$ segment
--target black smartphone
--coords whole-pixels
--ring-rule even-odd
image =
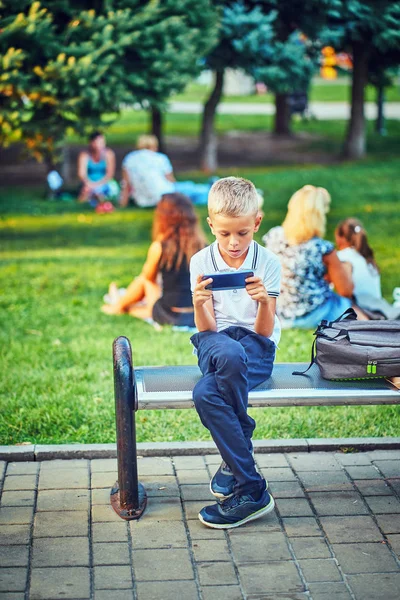
[[[248,270],[242,270],[242,271],[223,273],[215,273],[208,275],[203,275],[202,280],[204,281],[205,279],[212,278],[213,279],[212,283],[206,286],[206,289],[210,289],[214,291],[226,290],[235,289],[245,288],[246,284],[245,280],[249,277],[253,276],[255,272]]]

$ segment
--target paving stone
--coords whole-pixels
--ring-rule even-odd
[[[7,525],[31,523],[33,519],[33,506],[25,507],[9,507],[0,507],[0,525]]]
[[[304,592],[304,587],[296,566],[293,561],[286,561],[282,562],[274,561],[276,562],[258,563],[249,563],[238,566],[239,575],[246,597],[257,594],[261,595],[268,591],[271,595],[275,594],[276,598],[279,599],[279,593],[293,594],[297,592]]]
[[[209,485],[181,485],[181,491],[182,499],[185,501],[200,501],[212,503],[214,499],[210,492]]]
[[[211,500],[209,502],[201,501],[194,502],[190,501],[185,502],[184,507],[187,521],[188,520],[198,519],[198,515],[201,509],[205,506],[210,505],[214,503],[216,503]]]
[[[368,510],[363,501],[361,495],[357,492],[344,491],[340,492],[331,492],[327,493],[319,492],[315,492],[309,493],[310,499],[318,515],[328,516],[329,515],[357,515],[368,514]]]
[[[26,475],[7,475],[4,480],[3,491],[22,490],[35,490],[37,486],[37,474],[28,474]]]
[[[0,599],[3,600],[25,600],[25,593],[23,592],[0,592]]]
[[[326,582],[322,583],[310,583],[309,588],[311,595],[313,600],[351,600],[352,597],[349,592],[344,583],[338,582]]]
[[[15,491],[3,492],[1,498],[1,506],[30,506],[34,504],[35,498],[35,490],[26,490],[24,491]]]
[[[92,523],[99,522],[119,522],[120,518],[109,503],[106,505],[92,505],[91,512],[92,510]]]
[[[283,518],[283,523],[286,533],[290,537],[310,537],[322,535],[322,532],[318,524],[316,519],[313,517],[290,517],[288,518]]]
[[[0,546],[9,545],[28,544],[30,539],[30,532],[31,524],[20,524],[15,525],[0,525]]]
[[[181,598],[183,600],[198,600],[199,597],[196,585],[194,581],[159,581],[155,582],[137,582],[137,600],[177,600],[177,598]],[[113,592],[113,596],[112,600],[119,600],[115,598]],[[111,600],[106,598],[103,600]],[[203,593],[203,600],[205,599]]]
[[[322,452],[314,452],[310,453],[287,454],[289,462],[296,472],[305,471],[320,471],[341,470],[341,467],[335,459],[334,455],[332,453]]]
[[[393,550],[399,559],[400,559],[400,535],[396,534],[388,536],[388,540]]]
[[[93,555],[93,566],[102,565],[121,565],[130,564],[130,558],[128,544],[115,542],[113,543],[108,542],[104,543],[95,543],[92,545]]]
[[[215,561],[231,561],[231,557],[226,539],[210,540],[195,540],[192,544],[192,548],[196,562]]]
[[[320,519],[322,526],[326,533],[328,538],[331,543],[373,542],[378,542],[383,540],[382,535],[373,520],[370,516],[343,516],[341,517],[323,517]]]
[[[392,490],[385,480],[382,479],[372,480],[355,480],[354,483],[359,491],[363,496],[388,495],[393,494]]]
[[[118,469],[117,459],[112,459],[94,459],[90,461],[90,467],[92,473],[97,472],[108,472],[117,473]]]
[[[379,472],[374,465],[365,465],[361,466],[346,466],[346,470],[352,479],[374,479],[374,480],[378,479],[383,476]]]
[[[146,475],[174,475],[174,472],[171,459],[166,457],[149,457],[147,458],[138,459],[138,466],[139,476]]]
[[[93,542],[107,542],[111,541],[122,542],[128,542],[128,527],[127,522],[120,520],[118,522],[114,522],[92,523],[92,534]]]
[[[87,511],[58,511],[56,512],[38,512],[35,514],[33,536],[37,538],[66,537],[84,536],[88,535],[88,522],[89,520]]]
[[[44,460],[40,462],[40,470],[41,474],[55,471],[59,472],[60,470],[71,471],[82,470],[87,472],[89,467],[89,461],[86,459],[53,459],[49,460]]]
[[[135,577],[136,581],[185,580],[186,579],[190,580],[194,578],[193,570],[188,550],[184,549],[156,549],[133,551],[133,561]]]
[[[40,467],[40,463],[31,461],[29,462],[9,462],[7,465],[7,475],[20,475],[37,474]]]
[[[141,522],[149,519],[154,520],[165,520],[169,521],[171,520],[176,521],[182,519],[182,506],[179,498],[171,497],[164,498],[152,498],[148,500],[146,510],[141,518]]]
[[[328,492],[334,491],[353,490],[353,487],[344,470],[336,471],[300,471],[298,475],[304,486],[307,492],[330,491]]]
[[[106,505],[110,504],[110,489],[109,487],[107,488],[102,488],[92,489],[91,494],[91,504],[94,505]]]
[[[343,572],[347,574],[364,573],[395,572],[400,570],[392,556],[386,544],[378,543],[356,543],[354,544],[333,544],[333,550]]]
[[[43,511],[48,511],[52,512],[57,511],[77,511],[88,510],[89,506],[89,490],[77,490],[71,489],[69,490],[43,490],[38,492],[37,505],[36,509],[38,512]]]
[[[287,467],[281,467],[283,468],[276,467],[278,468],[260,468],[261,472],[264,477],[268,482],[279,481],[297,481],[297,480],[291,468]]]
[[[122,590],[112,590],[112,600],[133,600],[133,589],[126,589]],[[96,590],[95,593],[94,600],[110,600],[110,590]]]
[[[202,594],[203,600],[242,600],[243,598],[239,585],[219,586],[212,586],[203,586],[202,590]]]
[[[79,537],[65,538],[39,538],[33,540],[32,564],[33,568],[42,567],[62,567],[89,566],[89,542],[87,537]]]
[[[274,498],[304,498],[304,492],[301,487],[300,484],[294,481],[281,481],[277,482],[276,481],[269,483],[268,489],[272,494]]]
[[[284,533],[278,532],[262,532],[255,530],[247,535],[235,536],[231,537],[231,546],[233,555],[236,563],[239,564],[250,562],[291,560],[292,558]]]
[[[66,598],[83,599],[85,600],[90,598],[90,582],[89,569],[84,567],[61,567],[59,568],[42,568],[32,569],[31,577],[30,600],[43,600],[52,599],[56,600]]]
[[[181,520],[169,521],[162,521],[141,519],[138,521],[131,521],[129,524],[132,535],[132,545],[134,549],[138,549],[145,548],[150,549],[154,548],[158,549],[165,548],[185,548],[188,543],[185,527]]]
[[[374,465],[382,472],[384,476],[388,478],[395,477],[400,477],[400,460],[390,460],[388,461],[374,461]]]
[[[386,573],[384,574],[370,574],[348,575],[348,582],[355,595],[356,598],[362,600],[375,600],[379,598],[386,600],[399,600],[400,578],[400,573]]]
[[[202,562],[197,564],[198,575],[201,586],[214,585],[224,585],[237,584],[238,581],[234,567],[232,562]]]
[[[115,482],[118,478],[117,472],[111,473],[113,472],[92,472],[91,477],[91,482],[90,486],[92,489],[97,488],[107,488],[110,490],[113,486]]]
[[[370,453],[361,452],[355,453],[341,453],[337,452],[339,453],[334,453],[334,457],[338,462],[344,466],[370,465],[371,463]]]
[[[205,469],[205,462],[202,456],[173,456],[173,463],[178,473],[180,469],[181,470],[188,470],[201,469]]]
[[[300,567],[307,582],[318,582],[341,581],[343,580],[339,571],[335,560],[331,558],[325,559],[321,559],[305,559],[299,560]]]
[[[217,453],[215,454],[204,455],[203,459],[204,458],[206,465],[211,467],[211,470],[214,470],[215,467],[220,465],[222,460],[221,456]]]
[[[85,469],[76,469],[72,470],[63,468],[59,470],[49,469],[44,471],[41,469],[39,476],[39,481],[38,486],[39,490],[53,490],[76,489],[88,489],[89,485],[89,472]]]
[[[133,589],[131,566],[125,565],[121,566],[94,566],[94,583],[96,591],[104,589],[108,590]],[[154,571],[154,564],[153,569]]]
[[[197,469],[192,471],[188,470],[180,470],[177,476],[180,484],[209,484],[210,476],[206,470],[206,469],[201,470]]]
[[[365,500],[373,513],[378,514],[400,514],[400,501],[394,496],[379,496],[374,497],[367,497]]]
[[[263,532],[267,533],[276,532],[281,532],[282,528],[276,511],[274,511],[265,515],[259,519],[257,519],[256,523],[252,522],[253,521],[247,523],[242,526],[228,530],[227,532],[230,537],[237,536],[245,535],[251,533],[257,532],[259,533]]]
[[[294,538],[290,540],[291,545],[297,559],[329,558],[333,557],[323,537],[305,537],[303,538]]]
[[[191,520],[187,522],[187,526],[189,531],[189,535],[193,542],[196,540],[211,539],[225,539],[225,534],[223,530],[217,530],[209,528],[205,526],[197,519],[195,520]]]
[[[285,455],[280,453],[271,453],[263,454],[259,453],[255,455],[256,462],[259,468],[281,468],[290,466],[287,459]]]
[[[389,478],[386,481],[391,487],[400,498],[400,478],[395,479]]]
[[[379,460],[395,460],[400,461],[400,450],[394,450],[377,450],[368,452],[368,457],[369,455],[370,459],[374,461]]]
[[[24,567],[28,565],[28,546],[22,545],[9,545],[5,546],[0,546],[0,563],[1,567]]]
[[[304,498],[305,499],[276,499],[276,505],[278,510],[281,517],[309,516],[313,516],[313,512],[310,506],[308,501]]]
[[[22,568],[18,567],[13,568],[0,568],[0,592],[12,592],[25,591],[27,578],[27,567]]]
[[[376,515],[376,519],[379,527],[385,534],[394,533],[400,533],[400,519],[399,514],[383,514],[381,515]]]
[[[146,490],[148,497],[158,497],[179,496],[179,488],[175,476],[157,476],[153,477],[145,476],[140,479]]]

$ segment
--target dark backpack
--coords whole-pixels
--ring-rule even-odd
[[[400,376],[400,320],[358,321],[355,312],[351,307],[337,319],[331,322],[323,320],[314,333],[315,339],[312,348],[311,362],[308,370],[314,362],[319,366],[323,378],[333,380],[366,379],[372,378],[395,377]],[[292,374],[300,375],[306,373],[296,371]]]

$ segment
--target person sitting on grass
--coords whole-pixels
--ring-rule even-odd
[[[89,136],[89,146],[87,151],[83,151],[79,154],[78,161],[78,177],[82,183],[82,187],[78,198],[79,202],[88,202],[93,206],[106,208],[97,212],[106,212],[112,210],[111,200],[117,199],[119,192],[119,187],[114,179],[115,173],[115,155],[113,151],[106,147],[105,135],[97,131]]]
[[[380,273],[378,266],[375,260],[374,253],[368,242],[367,234],[361,222],[355,218],[348,218],[338,223],[335,232],[335,240],[338,250],[337,254],[354,285],[353,295],[356,303],[364,311],[368,311],[368,316],[372,319],[400,319],[400,308],[390,304],[382,297]]]
[[[197,352],[199,366],[203,376],[194,387],[193,398],[196,409],[204,426],[209,430],[220,453],[223,461],[210,483],[210,491],[220,502],[204,508],[199,513],[199,520],[209,528],[228,529],[258,518],[274,509],[274,500],[267,490],[266,480],[257,471],[252,451],[252,436],[256,422],[247,414],[248,392],[271,376],[276,347],[280,337],[280,325],[275,313],[275,307],[280,288],[280,261],[268,250],[262,247],[253,240],[254,233],[258,231],[262,217],[259,211],[259,196],[252,182],[241,178],[229,177],[218,180],[211,188],[208,201],[209,216],[207,221],[217,241],[193,256],[190,265],[191,282],[196,326],[199,332],[190,338]],[[246,288],[220,291],[206,289],[212,282],[212,274],[225,271],[234,272],[244,269],[254,271],[254,276],[246,278]],[[202,275],[211,274],[210,278],[202,280]]]
[[[120,199],[120,206],[127,207],[131,198],[138,207],[155,207],[160,200],[163,194],[168,194],[176,192],[187,195],[195,204],[206,204],[209,190],[210,184],[195,183],[191,181],[176,181],[170,160],[166,155],[158,151],[158,138],[153,135],[141,135],[137,142],[137,150],[131,152],[124,158],[122,166],[122,187]]]
[[[160,325],[168,324],[177,326],[194,327],[194,313],[191,296],[189,272],[189,261],[194,254],[205,246],[206,242],[191,201],[182,194],[175,193],[164,195],[155,210],[152,235],[153,241],[148,250],[146,261],[139,276],[134,279],[121,297],[114,282],[110,285],[108,299],[111,303],[102,307],[103,312],[110,314],[128,313],[132,316],[146,320],[151,320]],[[157,281],[160,274],[161,282]]]
[[[290,197],[287,213],[282,225],[271,229],[263,238],[265,244],[280,260],[282,267],[281,293],[277,303],[277,312],[283,328],[315,328],[324,319],[332,321],[353,305],[359,318],[367,318],[352,302],[353,286],[352,280],[339,259],[332,243],[323,239],[326,226],[326,217],[330,204],[330,195],[325,188],[306,185]],[[333,283],[336,293],[330,288]]]

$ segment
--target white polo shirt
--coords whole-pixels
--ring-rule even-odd
[[[250,246],[245,260],[239,269],[227,265],[220,253],[217,241],[195,254],[191,259],[190,266],[191,289],[193,293],[199,275],[210,274],[217,272],[236,272],[240,270],[252,270],[256,276],[261,278],[269,296],[278,298],[280,290],[280,277],[281,267],[279,259],[270,251],[253,240]],[[218,332],[230,326],[241,326],[253,331],[257,314],[258,302],[252,299],[245,289],[240,289],[217,291],[213,291],[213,304]],[[281,330],[279,318],[275,315],[274,329],[270,338],[277,346],[280,340]]]

